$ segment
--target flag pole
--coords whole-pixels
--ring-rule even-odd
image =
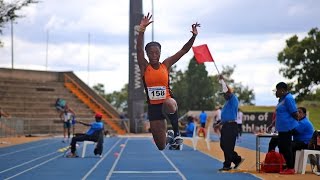
[[[216,65],[215,61],[213,61],[213,62],[218,73],[219,76],[220,74],[220,73]]]

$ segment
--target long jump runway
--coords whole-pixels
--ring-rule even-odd
[[[233,179],[237,178],[244,179],[259,179],[251,174],[240,172],[223,173],[217,170],[222,167],[222,163],[216,159],[199,151],[194,151],[192,148],[185,145],[182,151],[170,150],[158,151],[152,139],[148,137],[113,137],[111,138],[105,138],[103,154],[101,158],[93,155],[93,145],[87,146],[86,155],[84,158],[65,158],[62,151],[67,149],[68,144],[61,142],[62,138],[53,138],[4,148],[0,148],[0,179],[19,179],[23,180],[27,179],[38,180],[48,179],[61,180],[66,179],[70,180],[77,179],[90,179],[94,180],[101,179],[129,180],[134,179],[138,180],[163,179],[169,180],[184,179]],[[82,151],[82,142],[77,149],[79,156]]]

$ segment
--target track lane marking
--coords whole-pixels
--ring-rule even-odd
[[[110,179],[113,172],[121,156],[123,151],[125,148],[129,139],[130,138],[126,139],[124,147],[122,147],[120,152],[117,158],[113,164],[113,165],[108,174],[106,178],[106,180],[109,180]]]
[[[109,150],[106,154],[105,152],[105,155],[92,167],[82,179],[83,180],[85,180],[97,167],[107,156],[116,146],[117,145],[118,145],[121,140],[120,138]]]
[[[3,180],[8,180],[18,176],[31,170],[47,163],[63,155],[59,154],[59,155],[52,158],[39,164],[32,167],[23,171],[12,176],[5,179]]]
[[[163,151],[160,151],[162,154],[171,165],[178,173],[182,178],[183,180],[187,180],[187,179],[183,174],[173,163],[165,154]]]
[[[124,174],[165,174],[170,173],[174,174],[175,173],[179,173],[176,171],[113,171],[113,173]]]
[[[1,175],[3,173],[11,170],[22,166],[30,163],[37,160],[47,156],[49,156],[53,154],[57,153],[59,152],[53,152],[48,154],[47,154],[34,159],[23,163],[16,166],[14,166],[10,168],[4,170],[0,172]]]
[[[8,153],[2,154],[0,156],[1,157],[8,155],[9,155],[20,152],[32,149],[36,148],[50,144],[54,143],[58,143],[56,142],[51,142],[43,144],[37,146],[33,146],[28,148],[26,148],[19,150]]]

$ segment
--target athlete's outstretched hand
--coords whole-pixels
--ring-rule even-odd
[[[147,26],[153,22],[154,21],[151,21],[152,16],[149,12],[147,15],[148,16],[144,16],[140,23],[140,27],[142,28],[146,28]]]
[[[192,31],[189,31],[194,35],[196,35],[194,36],[198,35],[197,27],[201,27],[199,26],[201,25],[196,22],[195,24],[192,24]]]

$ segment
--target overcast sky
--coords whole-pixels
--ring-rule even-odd
[[[192,23],[200,22],[199,34],[194,45],[207,44],[219,69],[227,65],[236,67],[232,78],[254,90],[256,96],[255,105],[275,105],[277,101],[272,92],[276,83],[280,81],[288,82],[279,73],[280,65],[277,60],[277,55],[285,46],[285,40],[296,34],[301,38],[305,37],[311,28],[319,27],[320,11],[320,1],[315,0],[189,0],[154,0],[154,39],[162,44],[162,51],[161,60],[177,52],[187,41],[192,36],[190,32]],[[105,86],[106,93],[120,90],[128,81],[128,65],[129,9],[129,0],[43,0],[42,2],[25,8],[20,12],[26,17],[18,19],[14,26],[14,68],[23,69],[58,71],[74,71],[83,81],[91,86],[101,83]],[[11,68],[11,47],[10,24],[6,24],[0,37],[4,43],[4,47],[0,48],[0,67]],[[194,53],[190,51],[177,63],[178,69],[185,70]],[[143,0],[143,13],[152,12],[151,0]],[[213,63],[206,63],[207,71],[211,74],[217,74]],[[152,25],[146,30],[146,42],[151,40]],[[49,37],[48,54],[46,54],[47,37]]]

